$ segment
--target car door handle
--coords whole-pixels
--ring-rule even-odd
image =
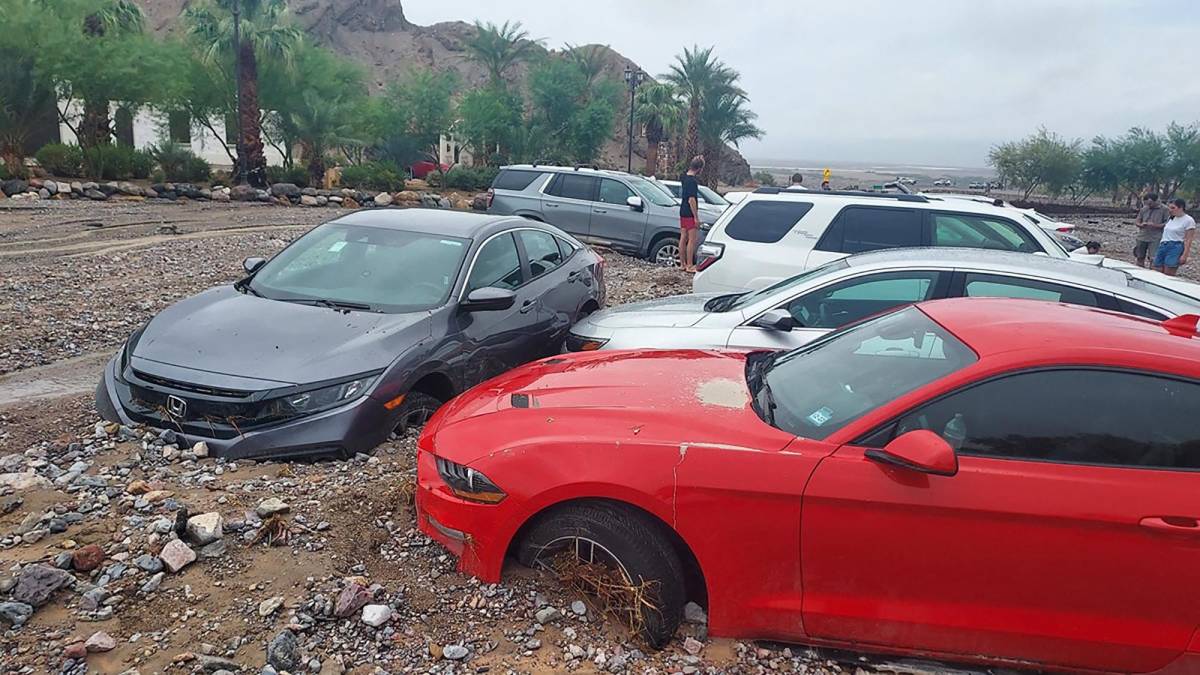
[[[606,214],[608,211],[604,209],[593,209],[593,213],[602,214]]]
[[[523,302],[521,307],[519,310],[520,313],[527,313],[535,308],[537,301],[532,299]]]
[[[546,203],[544,206],[547,208],[558,208],[559,204],[550,203]]]
[[[582,269],[571,272],[568,276],[568,282],[575,282],[579,280],[583,273]]]
[[[1139,525],[1144,528],[1165,533],[1200,535],[1200,520],[1189,517],[1166,516],[1164,517],[1145,517],[1140,520]]]

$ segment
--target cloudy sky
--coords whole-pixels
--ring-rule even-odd
[[[982,167],[993,143],[1022,136],[1042,125],[1065,136],[1089,139],[1096,134],[1117,134],[1135,125],[1163,128],[1170,121],[1200,121],[1200,20],[1193,0],[1150,0],[1122,2],[1103,0],[857,0],[853,2],[797,0],[589,0],[457,0],[453,2],[405,1],[406,16],[418,25],[453,19],[517,20],[551,47],[595,42],[608,44],[654,74],[663,72],[685,44],[713,45],[720,58],[738,70],[766,136],[741,148],[752,161],[787,160],[907,163]]]

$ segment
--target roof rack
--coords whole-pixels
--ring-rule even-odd
[[[835,191],[813,190],[794,190],[786,188],[772,187],[759,187],[753,191],[759,194],[790,194],[808,196],[844,196],[889,199],[898,201],[927,203],[929,200],[926,196],[918,194],[890,193],[884,193],[864,191]]]

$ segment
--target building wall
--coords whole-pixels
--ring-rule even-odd
[[[473,166],[473,156],[470,150],[464,142],[456,138],[452,135],[442,135],[439,139],[439,163],[443,165],[452,166],[457,165],[465,167],[469,167]]]

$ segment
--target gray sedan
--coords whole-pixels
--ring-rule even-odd
[[[1075,261],[1017,253],[969,249],[919,248],[885,250],[846,257],[757,291],[738,294],[692,294],[627,305],[594,313],[574,325],[565,345],[568,351],[649,348],[794,348],[839,327],[901,305],[948,297],[974,296],[1032,298],[1122,312],[1156,320],[1200,311],[1200,285],[1175,283],[1158,274],[1128,272]]]

